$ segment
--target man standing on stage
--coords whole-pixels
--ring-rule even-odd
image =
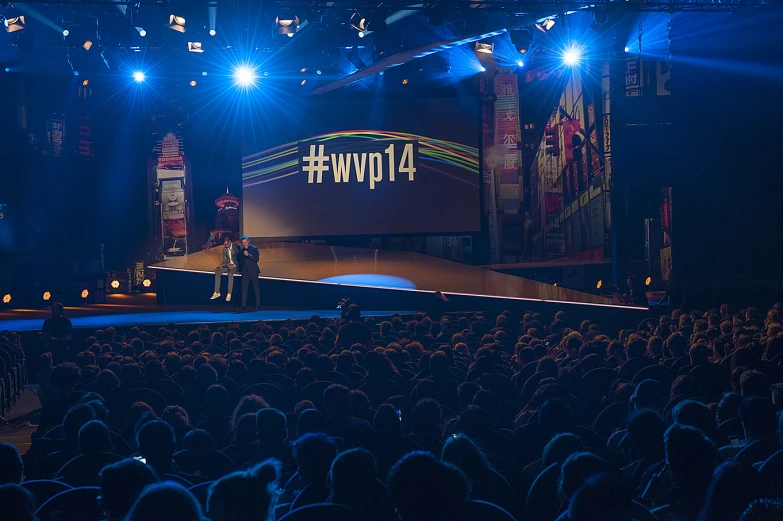
[[[256,309],[260,307],[260,295],[258,278],[260,271],[258,266],[259,256],[259,251],[257,247],[250,244],[248,236],[242,236],[241,241],[242,247],[240,251],[241,255],[243,261],[241,265],[242,285],[242,295],[241,299],[242,303],[241,309],[246,310],[249,285],[252,284],[255,295],[255,305]]]
[[[222,264],[216,268],[215,275],[214,292],[210,300],[215,300],[221,296],[220,289],[221,278],[223,273],[228,273],[228,289],[226,301],[230,303],[233,286],[233,281],[237,268],[238,258],[240,254],[238,246],[233,243],[228,235],[223,240],[224,247],[222,251]]]

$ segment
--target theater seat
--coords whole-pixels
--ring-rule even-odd
[[[453,514],[454,521],[515,521],[514,516],[504,509],[492,503],[479,500],[468,500],[461,503],[455,507]]]
[[[310,505],[293,510],[278,520],[280,521],[370,521],[365,519],[353,510],[345,506],[322,503]]]
[[[42,505],[51,498],[60,493],[73,488],[69,485],[60,481],[48,480],[34,480],[22,482],[21,486],[30,492],[34,496],[37,506]]]
[[[101,490],[97,487],[82,487],[64,491],[52,497],[41,506],[35,514],[40,521],[102,521],[103,513],[98,500]]]

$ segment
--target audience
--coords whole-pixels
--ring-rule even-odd
[[[369,521],[430,521],[512,517],[521,521],[735,521],[783,520],[783,428],[783,329],[779,304],[766,315],[751,308],[730,315],[726,307],[705,312],[677,310],[622,331],[559,313],[450,314],[439,318],[419,313],[411,317],[364,318],[355,303],[347,308],[345,321],[316,317],[302,323],[201,325],[190,330],[171,324],[161,327],[98,330],[84,340],[80,331],[71,332],[70,349],[41,357],[41,415],[29,449],[23,456],[9,443],[0,443],[0,518],[34,521],[45,496],[32,480],[53,479],[71,487],[100,486],[100,509],[106,521],[252,521],[275,521],[292,512],[318,511],[317,516],[346,518],[346,511]]]

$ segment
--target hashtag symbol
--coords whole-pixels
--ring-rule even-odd
[[[324,154],[324,145],[317,145],[318,154],[316,156],[316,145],[310,145],[310,150],[309,155],[302,158],[304,165],[302,171],[308,173],[308,183],[322,183],[322,173],[329,170],[328,161],[328,156]],[[315,175],[316,177],[314,182]]]

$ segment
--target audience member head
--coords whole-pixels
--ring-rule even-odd
[[[764,398],[770,398],[771,394],[771,389],[769,381],[766,375],[760,371],[750,370],[742,373],[740,380],[741,395],[745,398],[753,396]]]
[[[17,484],[21,483],[24,472],[24,467],[22,459],[18,451],[15,446],[5,442],[0,442],[0,485],[7,484]]]
[[[78,434],[78,438],[79,450],[81,454],[97,454],[105,452],[108,453],[113,452],[114,448],[108,427],[102,422],[97,420],[93,420],[84,424]]]
[[[371,500],[371,490],[376,481],[377,472],[375,459],[372,453],[362,448],[357,448],[342,452],[333,461],[329,475],[329,479],[331,491],[331,503],[344,505],[358,509]]]
[[[605,460],[589,452],[578,452],[569,456],[561,466],[558,484],[558,490],[564,501],[569,501],[578,488],[592,476],[604,472],[609,472],[612,466]]]
[[[106,516],[106,521],[118,521],[123,520],[135,502],[147,486],[158,482],[158,476],[152,467],[134,459],[127,459],[116,463],[108,465],[101,470],[100,479],[101,504]]]
[[[713,474],[711,484],[698,521],[736,521],[753,500],[767,497],[768,492],[766,484],[758,472],[751,468],[745,467],[734,461],[727,461],[716,468]]]
[[[17,483],[8,483],[4,484],[0,484],[0,508],[2,508],[2,519],[5,521],[37,521],[35,499],[31,493]]]
[[[738,413],[743,426],[745,437],[749,439],[763,439],[765,440],[776,439],[778,424],[778,416],[774,406],[769,398],[762,398],[755,395],[745,399],[740,403]]]
[[[294,453],[297,463],[299,475],[305,483],[320,485],[325,484],[325,480],[338,451],[336,443],[327,435],[320,433],[308,433],[298,439],[294,445]]]
[[[710,441],[698,430],[692,427],[675,424],[668,428],[664,438],[666,457],[666,462],[671,473],[674,483],[687,491],[697,493],[705,493],[709,485],[713,471],[718,462],[718,453],[714,444]]]
[[[173,429],[169,424],[159,420],[154,420],[143,425],[138,431],[136,437],[136,442],[141,456],[146,459],[147,464],[151,465],[160,475],[166,474],[171,467],[172,462],[171,460],[176,448],[175,435]]]
[[[284,445],[288,439],[287,419],[284,413],[276,409],[270,408],[265,408],[256,412],[256,419],[257,437],[259,442],[265,445],[277,447]]]
[[[225,476],[216,481],[210,486],[207,501],[207,513],[211,521],[268,521],[274,519],[272,509],[276,501],[278,485],[280,464],[275,460],[268,460],[242,472],[235,472]]]
[[[594,475],[588,478],[581,487],[576,490],[569,503],[568,512],[569,521],[632,521],[632,489],[627,482],[610,474],[603,473]]]
[[[542,468],[545,468],[554,463],[562,464],[571,454],[583,451],[585,447],[580,438],[570,433],[562,433],[553,437],[545,446],[542,452]]]
[[[389,472],[388,479],[389,492],[401,521],[440,521],[449,519],[451,510],[460,502],[469,498],[469,488],[467,479],[461,471],[450,464],[439,461],[428,452],[413,452],[407,454],[393,465]]]
[[[154,520],[177,521],[202,521],[203,516],[200,505],[194,496],[187,489],[176,483],[167,481],[150,485],[145,488],[127,515],[126,521],[147,521]]]

